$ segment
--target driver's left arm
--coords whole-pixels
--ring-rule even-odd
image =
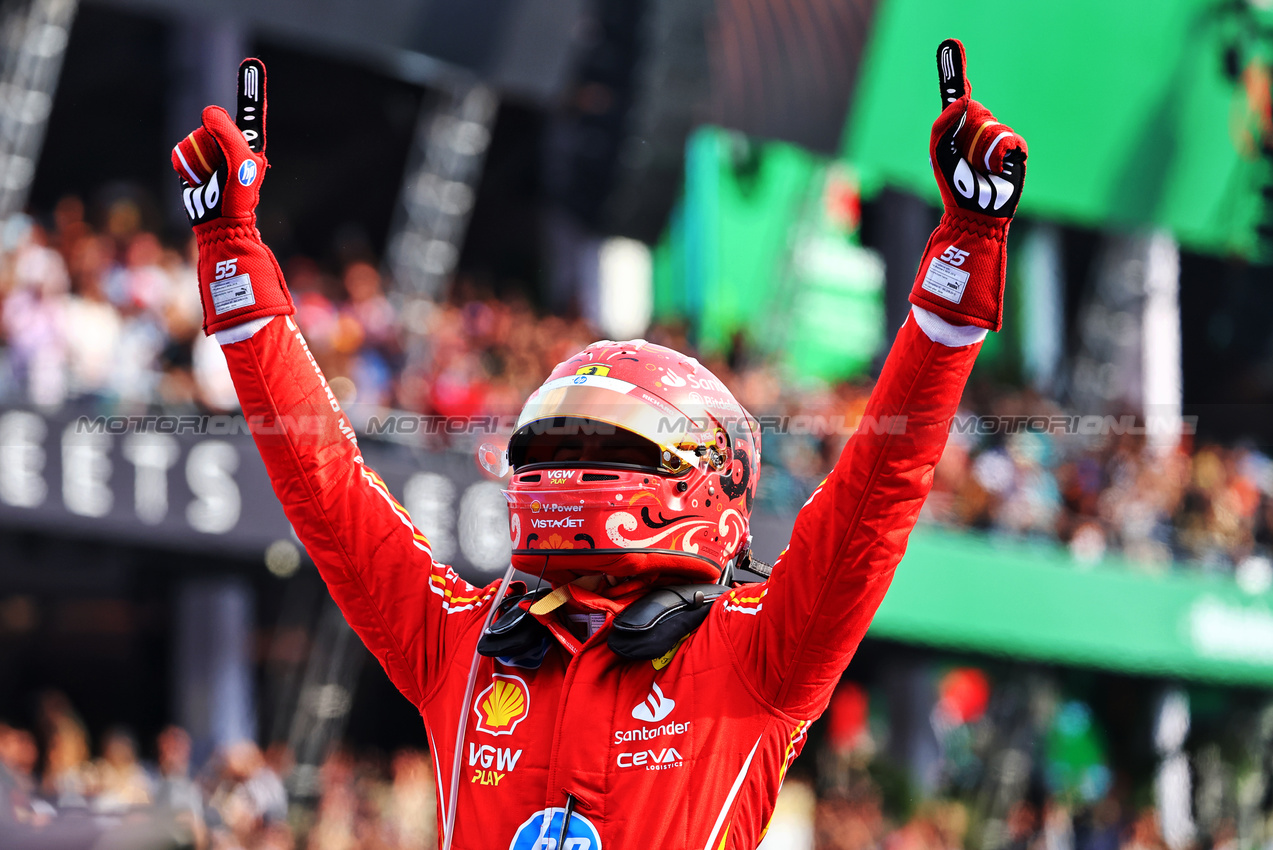
[[[775,564],[770,581],[733,590],[719,606],[737,663],[766,701],[797,718],[812,718],[821,712],[849,658],[855,651],[885,595],[932,482],[963,388],[981,346],[979,329],[952,326],[916,307],[896,338],[857,432],[850,438],[830,475],[818,486],[798,514],[789,545]]]
[[[1025,177],[1025,142],[970,97],[961,43],[951,40],[939,46],[938,61],[943,109],[930,135],[930,154],[946,212],[929,240],[910,298],[914,307],[895,340],[857,431],[849,440],[833,470],[799,511],[790,543],[765,584],[742,587],[728,593],[712,612],[740,674],[764,702],[794,718],[811,719],[821,713],[886,593],[933,480],[935,466],[942,456],[950,425],[986,331],[1001,328],[1007,230]]]

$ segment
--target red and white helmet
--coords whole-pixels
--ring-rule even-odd
[[[750,546],[750,517],[759,474],[760,430],[722,382],[696,360],[660,345],[637,340],[597,342],[558,365],[524,405],[507,450],[513,476],[507,490],[514,566],[558,583],[588,574],[673,577],[690,581],[717,581],[724,567]]]

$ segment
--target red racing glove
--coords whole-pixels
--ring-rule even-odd
[[[264,155],[266,106],[264,65],[257,59],[246,59],[239,68],[238,126],[220,106],[205,107],[201,126],[173,147],[171,161],[183,184],[183,200],[198,244],[198,275],[204,315],[203,329],[207,335],[258,318],[295,313],[275,256],[262,242],[256,226],[256,208],[268,163]]]
[[[937,55],[943,110],[931,129],[930,158],[943,201],[944,215],[929,240],[910,298],[911,303],[932,312],[955,325],[971,325],[995,331],[1001,330],[1006,257],[1006,237],[1022,191],[1028,149],[1024,139],[996,119],[983,105],[971,99],[963,44],[952,38],[940,44]]]

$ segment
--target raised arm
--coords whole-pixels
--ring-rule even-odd
[[[932,482],[934,468],[944,449],[950,423],[986,331],[1001,327],[1006,235],[1024,180],[1026,142],[970,98],[961,43],[949,39],[938,48],[938,63],[943,109],[931,132],[930,153],[946,211],[929,241],[910,298],[915,307],[896,338],[857,432],[850,439],[832,472],[800,510],[790,542],[765,585],[733,591],[717,615],[730,633],[738,667],[768,703],[794,716],[806,719],[820,714],[883,599]]]
[[[278,264],[257,231],[255,212],[265,171],[265,73],[258,60],[246,60],[240,70],[239,127],[220,106],[204,109],[202,126],[174,147],[172,164],[184,181],[183,197],[199,246],[198,274],[206,330],[221,342],[246,417],[284,511],[347,619],[399,689],[420,708],[439,674],[452,635],[473,625],[476,608],[494,593],[469,586],[448,568],[434,563],[427,542],[378,476],[364,465],[353,430],[293,320],[294,309]]]

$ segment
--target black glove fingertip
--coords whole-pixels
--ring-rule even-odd
[[[939,77],[939,91],[942,109],[969,93],[966,74],[966,59],[962,43],[956,39],[946,39],[939,46],[937,53],[937,62]]]
[[[242,132],[251,150],[258,154],[264,151],[266,143],[266,80],[265,67],[259,59],[247,58],[240,64],[238,74],[238,95],[236,125]]]

